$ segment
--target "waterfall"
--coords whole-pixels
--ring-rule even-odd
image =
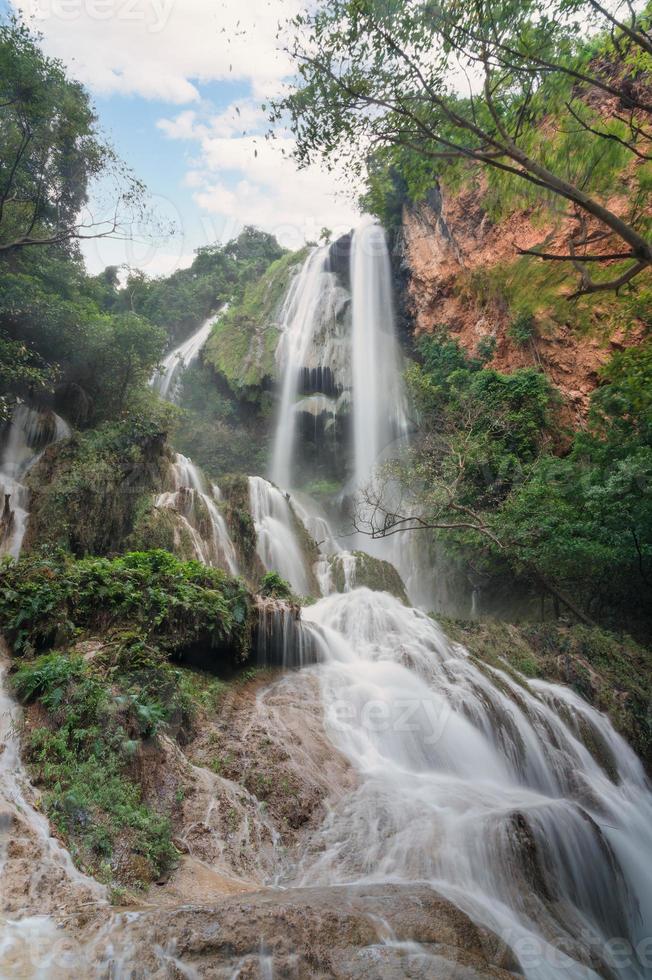
[[[204,564],[220,567],[234,575],[240,574],[236,551],[225,521],[217,506],[221,498],[221,493],[216,483],[208,484],[201,473],[187,457],[177,453],[170,469],[173,489],[162,492],[155,498],[155,506],[175,512],[192,543],[196,558]]]
[[[195,360],[207,341],[214,325],[219,317],[226,310],[224,305],[216,316],[209,316],[195,332],[165,357],[160,368],[153,375],[150,381],[151,387],[163,398],[173,402],[177,400],[179,384],[183,371]]]
[[[290,583],[295,592],[301,595],[309,595],[312,590],[310,573],[299,536],[299,524],[290,504],[289,497],[263,478],[257,477],[249,477],[250,508],[257,534],[257,553],[265,569],[277,572]]]
[[[31,468],[37,463],[47,446],[69,437],[70,430],[66,422],[53,412],[40,412],[21,403],[16,407],[6,433],[6,437],[0,460],[0,555],[19,556],[26,530],[29,513],[29,490],[23,481]]]
[[[649,975],[652,926],[652,791],[640,761],[606,718],[570,689],[482,663],[448,638],[430,617],[385,593],[358,586],[362,571],[345,530],[336,529],[341,493],[324,505],[291,487],[297,470],[299,415],[337,415],[349,401],[352,409],[353,472],[349,485],[359,490],[373,480],[375,467],[408,430],[392,310],[389,265],[383,231],[368,223],[354,234],[351,263],[352,319],[348,319],[349,298],[330,266],[328,249],[314,249],[291,284],[282,312],[282,332],[277,355],[283,383],[271,466],[278,487],[257,475],[249,478],[249,501],[261,564],[286,578],[298,594],[313,594],[317,580],[324,598],[303,607],[273,599],[259,599],[254,648],[260,664],[305,670],[311,688],[319,689],[319,711],[293,693],[291,724],[280,709],[271,716],[278,745],[296,746],[311,761],[301,736],[321,715],[333,750],[354,773],[349,782],[330,785],[320,825],[317,818],[305,827],[297,860],[286,855],[269,877],[295,887],[394,884],[416,889],[430,886],[511,948],[526,980],[642,980]],[[237,555],[220,510],[220,493],[185,456],[177,454],[170,468],[170,486],[156,498],[156,506],[173,511],[201,561],[237,573]],[[23,794],[25,779],[19,766],[15,707],[0,691],[0,810],[29,825],[38,863],[43,855],[61,868],[63,878],[101,904],[104,891],[75,872],[63,851],[48,838],[47,824]],[[65,423],[52,417],[45,432],[43,418],[21,406],[14,418],[0,463],[0,484],[16,488],[46,442],[67,435]],[[27,918],[1,922],[0,975],[6,949],[32,944],[41,975],[50,975],[49,944],[56,940],[50,908],[39,923]],[[420,946],[416,938],[407,944],[411,958],[408,976],[476,976],[472,968],[449,959],[447,943]],[[406,533],[373,548],[411,574],[416,589],[421,575],[412,536]],[[390,976],[373,957],[378,947],[368,946],[368,960],[342,964],[342,975]],[[104,936],[109,949],[118,948],[125,919],[106,916]],[[183,942],[184,951],[169,964],[175,975],[196,975],[184,956],[194,943]],[[135,945],[115,976],[142,971]],[[275,976],[275,953],[264,953],[257,969]],[[196,766],[196,775],[214,793],[216,775]],[[261,713],[273,686],[256,695]],[[248,835],[235,842],[239,851],[252,850]],[[204,827],[219,806],[212,796]],[[343,592],[333,593],[335,572],[343,581]],[[14,543],[20,517],[10,530]],[[8,852],[0,848],[0,870]]]
[[[373,476],[373,470],[382,453],[397,439],[405,436],[408,430],[407,409],[401,378],[401,359],[395,333],[391,269],[384,231],[378,224],[367,222],[354,232],[351,260],[352,306],[352,399],[354,436],[355,484],[357,489],[363,488]]]
[[[480,664],[462,647],[449,641],[432,619],[388,595],[356,586],[356,559],[348,537],[334,531],[330,518],[309,496],[292,491],[291,503],[279,489],[257,479],[250,483],[261,561],[295,582],[307,573],[296,539],[295,515],[318,544],[321,556],[313,569],[324,599],[302,609],[303,625],[315,629],[313,671],[319,680],[328,734],[359,775],[358,788],[334,802],[287,883],[304,886],[378,882],[429,883],[479,923],[497,933],[514,952],[528,980],[599,977],[644,978],[652,918],[652,885],[647,873],[652,857],[652,794],[640,761],[606,718],[568,689]],[[351,369],[335,371],[352,407],[352,486],[359,491],[372,482],[377,467],[408,432],[407,407],[401,381],[401,361],[394,327],[389,260],[383,230],[368,222],[353,234],[351,258],[351,321],[337,351],[347,351]],[[298,413],[325,411],[329,405],[305,383],[304,367],[318,363],[322,376],[328,367],[328,346],[316,341],[333,286],[325,249],[313,251],[287,297],[284,333],[279,348],[282,395],[271,470],[280,486],[289,488],[294,480]],[[354,545],[393,562],[414,594],[428,602],[420,540],[407,533],[373,543],[359,535]],[[281,662],[294,666],[301,662],[294,624],[270,610],[277,619],[265,625]],[[623,942],[629,954],[619,959],[609,946],[613,940]],[[344,592],[333,594],[335,569],[344,580]]]
[[[286,602],[271,598],[259,597],[257,601],[257,620],[255,642],[257,661],[260,666],[281,666],[287,669],[305,667],[315,663],[320,659],[323,651],[323,644],[321,637],[311,624],[306,624],[302,621],[299,608]]]
[[[304,411],[317,417],[323,413],[334,415],[342,403],[336,394],[348,381],[347,336],[339,327],[348,297],[329,268],[329,246],[312,250],[290,285],[280,315],[280,338],[276,353],[277,364],[282,380],[280,404],[272,453],[271,478],[279,487],[288,488],[293,485],[297,413]],[[306,396],[298,402],[300,394]]]
[[[432,620],[388,595],[360,589],[326,598],[303,610],[304,620],[320,627],[324,643],[319,675],[329,736],[360,774],[360,787],[336,804],[299,867],[301,885],[373,882],[429,882],[481,924],[497,932],[516,953],[528,980],[605,976],[642,977],[649,975],[638,958],[652,927],[652,794],[641,763],[606,718],[565,688],[476,665],[466,650],[449,642]],[[610,958],[608,943],[616,938],[630,946],[627,967]]]

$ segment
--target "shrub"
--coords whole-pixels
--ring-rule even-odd
[[[276,572],[272,571],[264,574],[261,580],[259,588],[259,593],[263,596],[289,600],[293,598],[293,593],[290,584],[285,580]]]
[[[508,337],[521,347],[527,346],[532,340],[535,334],[536,326],[536,322],[532,313],[527,311],[521,311],[515,316],[507,330]]]
[[[13,678],[14,691],[24,703],[38,702],[42,710],[38,717],[41,724],[25,733],[25,756],[34,778],[43,786],[45,808],[78,863],[83,868],[111,883],[140,887],[168,873],[177,857],[172,842],[169,816],[153,813],[143,800],[142,790],[132,765],[142,740],[152,738],[171,712],[171,705],[164,705],[149,692],[133,685],[132,677],[105,667],[100,661],[86,662],[81,656],[57,651],[20,665]]]
[[[247,651],[250,621],[250,596],[243,582],[195,561],[182,561],[166,551],[132,552],[115,559],[99,558],[73,559],[59,551],[27,557],[4,566],[0,591],[0,626],[18,654],[29,654],[59,645],[77,636],[134,630],[137,641],[158,646],[165,655],[182,657],[185,651],[199,644],[222,652],[227,662],[243,660]]]

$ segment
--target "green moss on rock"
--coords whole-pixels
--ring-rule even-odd
[[[254,523],[250,510],[248,477],[243,474],[230,474],[220,479],[220,487],[224,503],[224,514],[237,554],[240,567],[248,581],[259,582],[265,572],[256,551],[257,545],[257,537]]]
[[[143,500],[132,531],[124,544],[129,551],[142,551],[156,549],[168,551],[183,560],[193,560],[196,556],[191,535],[184,521],[174,510],[155,506],[154,499]]]
[[[397,570],[390,562],[376,558],[362,551],[355,551],[351,553],[355,559],[355,566],[352,572],[352,579],[350,584],[354,587],[366,587],[372,590],[387,592],[394,596],[406,605],[410,605],[406,592],[404,584]],[[347,558],[336,554],[329,559],[333,585],[336,592],[344,592],[346,588],[345,562]]]
[[[289,253],[272,263],[260,279],[246,286],[241,300],[233,305],[217,322],[203,352],[204,361],[222,376],[236,393],[241,393],[243,389],[261,387],[266,380],[275,377],[274,357],[279,335],[277,318],[280,306],[292,275],[305,257],[306,249],[295,253]]]
[[[43,545],[61,547],[78,556],[112,554],[122,550],[144,505],[149,501],[152,492],[161,485],[169,460],[165,426],[162,421],[130,419],[119,423],[110,423],[84,433],[77,433],[64,443],[50,447],[29,474],[28,483],[31,493],[30,514],[24,548],[27,553]]]

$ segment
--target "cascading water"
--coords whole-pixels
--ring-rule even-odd
[[[328,786],[322,825],[311,824],[301,839],[301,852],[295,861],[287,853],[269,877],[297,887],[401,885],[415,894],[425,886],[444,896],[512,950],[527,980],[640,980],[652,974],[652,793],[639,759],[603,716],[570,690],[478,662],[458,644],[452,644],[428,616],[385,593],[357,587],[351,540],[335,530],[328,510],[291,487],[299,451],[297,416],[325,405],[316,399],[345,399],[352,392],[354,472],[347,489],[362,487],[372,479],[377,463],[407,431],[383,232],[366,224],[352,240],[353,329],[344,312],[348,299],[329,268],[327,249],[313,252],[292,285],[283,312],[284,332],[278,362],[285,371],[272,468],[278,487],[259,477],[250,477],[249,502],[258,537],[258,555],[265,569],[278,571],[298,593],[314,594],[316,577],[324,594],[333,590],[330,555],[343,574],[344,590],[303,608],[271,599],[260,601],[256,643],[260,663],[303,669],[306,686],[290,687],[293,719],[282,698],[283,709],[273,713],[273,736],[288,754],[321,713],[333,756],[341,758],[354,775]],[[173,509],[195,537],[200,560],[229,565],[217,491],[184,456],[177,456],[171,469],[171,487],[156,505]],[[379,943],[396,949],[387,971],[367,946],[368,959],[344,964],[341,976],[444,978],[479,974],[450,958],[446,943],[436,946],[399,941],[379,922]],[[142,916],[147,929],[146,911],[113,916],[92,947],[92,976],[140,976],[138,944],[119,950],[132,925]],[[35,926],[40,971],[26,976],[66,975],[52,971],[46,949],[54,931],[51,918]],[[197,975],[176,956],[174,934],[165,948],[155,948],[164,975]],[[256,975],[284,976],[261,940]],[[268,700],[289,675],[256,695],[271,738]],[[29,933],[31,920],[3,924],[10,943]],[[322,558],[312,570],[306,558],[308,533],[318,545]],[[321,712],[292,692],[319,689]],[[17,758],[14,742],[0,756],[0,769]],[[207,934],[215,947],[213,921]],[[69,975],[81,975],[76,960]]]
[[[604,717],[567,689],[476,664],[466,650],[449,642],[431,619],[386,594],[355,587],[355,560],[321,511],[304,495],[294,500],[294,509],[325,555],[314,568],[324,598],[301,612],[305,627],[316,627],[317,667],[329,736],[359,774],[359,788],[338,801],[310,843],[291,883],[304,886],[379,882],[428,883],[501,938],[515,952],[525,976],[534,980],[599,977],[641,978],[650,974],[649,934],[652,927],[652,885],[646,872],[652,858],[652,794],[640,762]],[[358,490],[373,483],[376,467],[409,430],[393,321],[389,263],[382,229],[367,223],[353,235],[351,265],[352,321],[349,341],[354,464],[351,484]],[[301,280],[310,297],[285,335],[285,373],[272,470],[281,487],[290,487],[297,444],[295,423],[299,372],[314,341],[319,288],[325,288],[327,257],[322,249],[308,259]],[[394,562],[414,592],[426,595],[410,534],[373,544],[373,553]],[[285,545],[266,547],[266,566],[281,569]],[[345,593],[332,594],[332,561],[342,564]],[[620,939],[627,953],[618,957],[610,944]]]
[[[649,938],[652,925],[652,884],[648,875],[652,853],[652,794],[641,763],[604,717],[567,689],[476,665],[464,649],[450,643],[430,618],[385,594],[362,589],[321,600],[303,611],[304,620],[317,625],[329,653],[318,669],[329,735],[362,776],[359,788],[334,807],[300,867],[301,885],[361,882],[428,882],[482,924],[494,930],[519,957],[524,974],[533,980],[606,976],[641,978],[649,975]],[[628,954],[613,955],[609,942],[624,942]]]
[[[150,381],[151,386],[162,398],[174,402],[177,397],[179,384],[183,371],[195,360],[206,343],[217,320],[227,307],[223,307],[216,316],[212,316],[205,320],[197,330],[181,344],[172,351],[163,361],[160,369],[155,372]]]
[[[279,413],[272,455],[271,478],[279,487],[288,488],[293,485],[297,416],[302,411],[316,416],[336,413],[339,399],[334,392],[348,382],[347,346],[346,335],[339,327],[347,298],[334,273],[329,270],[329,247],[313,250],[291,284],[282,308],[280,319],[281,338],[277,350],[277,362],[283,379]],[[306,396],[298,402],[298,396],[302,393]]]
[[[312,590],[312,582],[298,534],[299,526],[287,496],[272,484],[260,477],[249,477],[250,508],[257,534],[257,549],[258,555],[265,569],[277,572],[290,583],[293,589],[300,595],[309,595]]]
[[[352,402],[354,435],[355,487],[359,490],[368,483],[381,456],[394,441],[405,436],[408,431],[407,406],[401,378],[401,358],[395,334],[391,268],[383,228],[369,221],[354,231],[351,258],[352,309]]]
[[[0,498],[2,502],[2,511],[0,515],[0,555],[19,556],[26,530],[28,517],[29,492],[23,481],[29,471],[38,461],[47,446],[67,438],[71,434],[68,425],[61,417],[51,412],[40,412],[21,403],[15,410],[9,425],[0,459]]]
[[[201,473],[187,457],[177,453],[174,462],[170,467],[173,489],[160,493],[155,500],[156,507],[173,511],[190,539],[197,559],[205,564],[220,567],[234,575],[239,575],[237,555],[225,521],[217,506],[221,498],[219,487],[215,484],[208,484]]]

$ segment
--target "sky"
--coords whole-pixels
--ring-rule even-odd
[[[173,236],[135,228],[132,240],[86,242],[83,247],[88,270],[95,273],[109,264],[130,264],[152,275],[167,274],[191,262],[195,248],[233,238],[248,223],[275,234],[286,248],[299,248],[304,242],[317,239],[322,226],[342,234],[358,221],[354,190],[344,175],[330,174],[318,166],[300,172],[287,156],[293,146],[290,132],[279,130],[275,140],[264,139],[269,128],[262,105],[281,93],[291,80],[293,68],[277,37],[278,25],[300,10],[300,0],[3,0],[43,35],[44,51],[62,60],[71,74],[90,90],[102,128],[119,155],[145,183],[162,227],[175,226]]]

